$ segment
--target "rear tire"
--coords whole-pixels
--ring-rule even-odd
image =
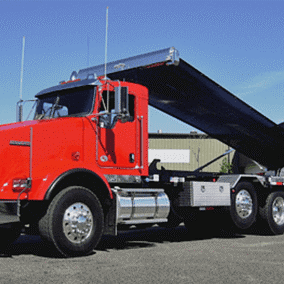
[[[279,191],[271,193],[267,196],[266,202],[263,208],[260,208],[260,213],[261,217],[265,220],[271,232],[276,235],[283,234],[284,232],[284,192]]]
[[[251,183],[247,182],[241,182],[235,187],[234,191],[236,192],[232,193],[231,200],[230,215],[233,222],[236,227],[240,229],[247,229],[251,227],[255,223],[256,219],[258,205],[257,204],[257,195],[255,191],[254,187]]]
[[[75,186],[71,186],[58,193],[50,204],[46,213],[43,218],[39,222],[39,230],[42,237],[52,242],[61,254],[66,257],[84,255],[90,254],[100,241],[103,232],[104,224],[104,220],[102,207],[97,197],[89,190],[83,187]]]

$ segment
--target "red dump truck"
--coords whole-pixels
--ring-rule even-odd
[[[174,227],[183,222],[189,230],[199,215],[216,210],[228,215],[237,228],[246,229],[252,226],[259,217],[274,234],[282,234],[284,230],[284,178],[279,173],[284,164],[284,130],[281,125],[277,125],[243,102],[180,58],[179,53],[174,47],[109,63],[106,78],[103,64],[71,73],[70,81],[64,81],[37,94],[33,120],[22,121],[21,114],[17,122],[0,126],[0,155],[3,164],[0,168],[0,215],[1,247],[13,242],[21,233],[33,229],[44,239],[52,243],[63,256],[87,255],[92,252],[104,234],[116,235],[120,227],[161,225]],[[245,174],[223,175],[203,171],[204,166],[191,172],[158,169],[156,159],[148,166],[148,109],[150,105],[199,129],[230,146],[239,152],[265,166],[268,170],[260,174]],[[19,115],[22,111],[22,100],[19,104]]]

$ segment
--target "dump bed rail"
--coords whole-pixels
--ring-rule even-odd
[[[267,118],[206,76],[185,61],[179,58],[179,52],[174,48],[170,48],[113,62],[107,64],[107,75],[110,79],[124,80],[141,84],[145,86],[149,89],[149,104],[154,107],[178,119],[203,131],[270,169],[277,169],[284,166],[284,151],[282,150],[284,143],[284,129]],[[95,76],[100,76],[104,75],[104,64],[80,70],[77,75],[78,78],[85,79]]]

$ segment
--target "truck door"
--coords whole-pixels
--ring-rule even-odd
[[[139,133],[137,129],[138,125],[136,112],[137,108],[137,101],[135,98],[135,94],[130,93],[128,97],[129,113],[124,116],[118,116],[115,110],[115,91],[103,91],[100,95],[99,107],[98,128],[97,155],[97,161],[99,166],[103,168],[109,168],[132,169],[139,167],[140,155],[137,149],[137,142]]]

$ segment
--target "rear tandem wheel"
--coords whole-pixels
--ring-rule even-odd
[[[235,193],[232,193],[231,200],[230,212],[231,218],[234,224],[237,228],[244,229],[248,229],[253,225],[256,220],[257,210],[258,207],[257,202],[257,195],[254,187],[251,183],[247,182],[240,182],[234,189]]]
[[[266,200],[264,207],[260,208],[260,214],[262,218],[266,221],[268,227],[271,232],[276,235],[284,233],[284,192],[280,191],[276,191],[269,194]]]

